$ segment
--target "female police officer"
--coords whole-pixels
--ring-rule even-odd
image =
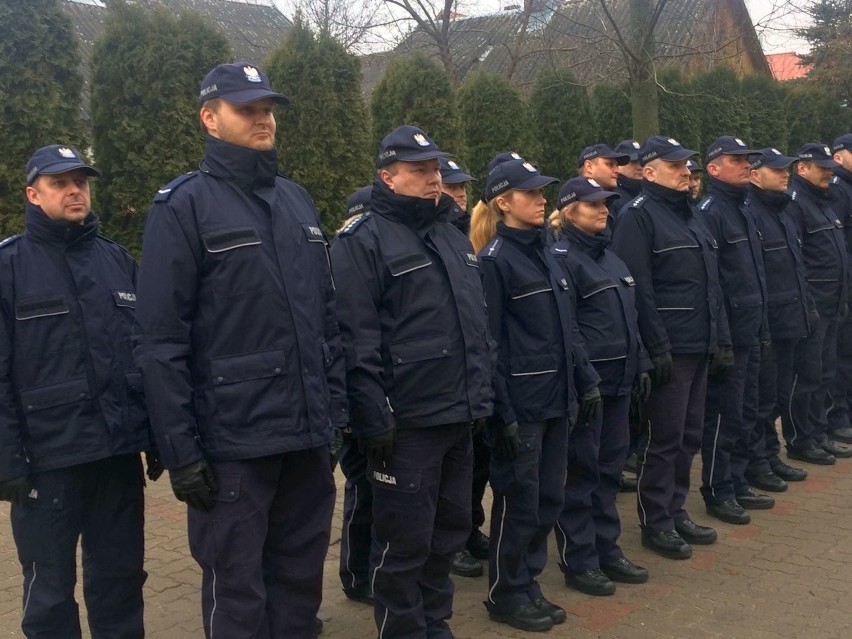
[[[472,212],[471,239],[479,257],[491,333],[498,344],[498,361],[495,379],[495,413],[487,428],[493,447],[490,479],[494,496],[491,515],[491,536],[487,608],[492,619],[526,631],[543,631],[566,620],[565,610],[545,600],[536,579],[546,563],[546,539],[562,506],[569,422],[577,407],[573,375],[575,364],[572,337],[572,312],[567,280],[554,275],[555,264],[544,246],[542,231],[546,204],[541,188],[556,181],[541,174],[521,157],[496,164],[488,175],[484,198]],[[585,394],[587,411],[596,408],[597,376],[585,360],[576,364],[586,374],[581,387]]]
[[[652,367],[639,336],[632,278],[625,264],[607,248],[611,237],[605,231],[607,224],[607,203],[619,195],[602,189],[594,179],[578,177],[567,181],[560,190],[558,201],[559,210],[551,218],[551,225],[559,239],[550,249],[561,269],[560,274],[571,284],[576,300],[576,320],[590,359],[601,379],[602,411],[588,423],[578,423],[570,435],[564,505],[557,524],[557,542],[567,585],[589,595],[610,595],[616,590],[613,582],[642,583],[648,579],[648,572],[626,560],[617,542],[620,532],[620,523],[615,503],[629,442],[628,417],[632,387],[636,400],[646,400],[650,393],[650,379],[646,371]]]

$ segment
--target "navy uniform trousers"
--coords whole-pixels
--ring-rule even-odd
[[[788,447],[805,448],[818,444],[826,435],[828,425],[827,410],[830,397],[829,391],[834,381],[837,361],[837,332],[839,323],[837,317],[820,317],[817,330],[807,337],[800,340],[796,347],[793,390],[790,408],[790,430],[792,434],[789,438],[785,427],[785,435]]]
[[[545,567],[547,559],[547,539],[553,528],[563,507],[568,439],[568,416],[537,422],[520,423],[519,436],[520,440],[519,455],[513,460],[501,459],[492,450],[490,479],[493,495],[491,518],[491,541],[489,551],[489,587],[486,605],[489,610],[503,612],[542,598],[541,590],[536,580]]]
[[[449,575],[452,557],[464,547],[471,530],[471,492],[473,459],[469,422],[441,426],[406,428],[397,427],[391,462],[382,468],[367,467],[373,493],[373,539],[370,563],[372,584],[375,600],[374,612],[379,639],[450,639],[452,634],[446,621],[452,616],[453,585]]]
[[[246,460],[211,462],[218,484],[216,502],[210,513],[188,508],[189,545],[192,555],[202,568],[202,606],[205,634],[208,639],[314,639],[317,635],[315,616],[321,602],[323,565],[329,543],[331,518],[335,500],[335,488],[328,446]]]
[[[799,339],[772,340],[771,348],[761,359],[759,382],[758,426],[753,437],[751,458],[748,469],[750,473],[759,474],[772,470],[768,460],[779,455],[781,449],[776,427],[776,418],[781,417],[784,438],[788,441],[793,437],[790,409],[794,377],[794,364],[796,349]]]
[[[833,432],[850,426],[850,415],[852,392],[852,315],[848,315],[839,323],[837,345],[837,361],[834,380],[830,389],[829,403],[827,416],[828,420],[828,431],[829,435]]]
[[[615,502],[620,489],[621,475],[628,452],[630,439],[628,420],[630,396],[609,396],[603,395],[601,408],[596,419],[588,425],[577,425],[569,436],[567,474],[564,492],[564,505],[557,522],[556,537],[562,570],[568,574],[579,574],[616,561],[624,556],[617,542],[621,532],[621,525]]]
[[[717,504],[734,498],[748,488],[745,475],[749,460],[749,452],[753,434],[757,430],[758,392],[761,356],[760,345],[734,347],[734,366],[723,379],[708,379],[702,445],[702,483],[701,492],[706,504]]]
[[[675,522],[690,518],[684,507],[690,483],[690,471],[694,455],[699,450],[703,428],[707,380],[707,355],[693,355],[673,354],[673,371],[669,383],[654,389],[645,407],[645,423],[638,454],[637,503],[640,525],[657,532],[673,530]]]
[[[11,506],[12,529],[24,575],[24,594],[22,629],[28,639],[80,639],[81,633],[77,604],[74,595],[76,580],[76,550],[79,539],[82,547],[83,593],[87,608],[89,628],[93,639],[140,639],[144,637],[142,588],[147,576],[143,569],[144,523],[143,475],[139,454],[118,456],[66,468],[33,474],[32,479],[34,488],[25,507]]]
[[[472,436],[474,462],[472,488],[472,530],[480,529],[485,524],[485,514],[482,502],[489,480],[490,450],[486,441],[484,428]]]
[[[343,588],[348,591],[355,590],[362,592],[369,587],[369,561],[372,538],[372,487],[367,478],[367,458],[359,451],[356,437],[350,432],[344,431],[339,463],[346,480],[344,496],[339,573]]]

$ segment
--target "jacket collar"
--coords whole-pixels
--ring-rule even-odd
[[[437,204],[431,199],[400,195],[394,192],[377,176],[374,180],[371,201],[371,209],[372,213],[406,225],[415,230],[425,230],[438,221],[447,221],[451,218],[455,204],[450,196],[443,194]]]
[[[617,177],[617,185],[628,193],[632,197],[638,196],[641,191],[643,180],[641,179],[635,179],[629,178],[620,174]],[[619,201],[619,205],[622,205],[626,202]]]
[[[785,206],[791,199],[790,195],[785,192],[768,191],[750,184],[747,190],[747,198],[756,200],[774,212],[780,214]]]
[[[791,190],[803,192],[818,200],[833,200],[833,199],[828,189],[821,188],[804,179],[800,178],[798,175],[794,175],[791,180]]]
[[[265,151],[259,151],[231,144],[208,135],[205,141],[205,152],[200,169],[218,178],[233,182],[246,192],[254,191],[261,187],[274,185],[277,174],[277,154],[275,150]]]
[[[685,216],[692,216],[692,211],[689,202],[689,192],[676,190],[665,187],[657,183],[644,180],[643,182],[642,191],[650,198],[661,202],[669,208]]]
[[[744,202],[748,187],[733,185],[710,176],[708,183],[708,193],[718,198],[734,200],[739,203]]]
[[[25,226],[27,236],[37,241],[68,249],[85,249],[91,246],[97,234],[99,226],[99,220],[97,215],[90,212],[82,224],[69,222],[64,220],[55,220],[48,217],[40,207],[27,203],[25,214]]]
[[[602,254],[611,241],[611,235],[607,233],[588,234],[569,223],[563,224],[562,236],[570,242],[592,257],[596,259]]]

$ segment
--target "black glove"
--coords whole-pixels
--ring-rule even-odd
[[[203,512],[209,512],[215,504],[214,497],[218,490],[215,474],[204,459],[192,464],[178,468],[169,470],[170,480],[174,494],[178,500],[187,503],[190,507]]]
[[[653,386],[658,387],[665,385],[670,381],[673,370],[673,363],[670,351],[668,351],[659,355],[652,357],[652,361],[653,369],[650,374],[650,378]]]
[[[479,418],[471,422],[471,434],[476,435],[480,433],[484,428],[486,424],[487,420],[486,418]]]
[[[637,402],[643,402],[648,400],[650,396],[652,387],[650,375],[644,371],[636,377],[632,390],[633,400]]]
[[[156,449],[144,451],[144,453],[146,464],[146,474],[149,480],[154,481],[158,480],[164,472],[164,467],[159,457],[159,453]]]
[[[820,319],[820,315],[816,309],[808,310],[807,316],[808,328],[808,336],[814,335],[818,328]]]
[[[600,410],[602,401],[600,392],[597,386],[582,394],[580,400],[580,404],[578,414],[578,423],[582,425],[588,424],[596,418]]]
[[[719,380],[723,380],[727,377],[734,365],[734,356],[732,347],[726,346],[720,346],[718,353],[714,354],[710,361],[708,369],[708,375],[713,378]]]
[[[761,359],[764,359],[768,358],[772,350],[771,341],[762,341],[761,344]]]
[[[520,444],[518,423],[516,421],[509,424],[493,425],[491,430],[494,442],[495,455],[504,460],[513,460],[518,456]]]
[[[23,476],[6,481],[0,482],[0,500],[7,501],[20,507],[25,506],[29,494],[32,489],[32,485],[29,476]]]
[[[368,437],[358,437],[358,443],[359,451],[365,455],[370,465],[375,468],[384,467],[390,462],[394,444],[395,436],[395,428],[382,433]]]

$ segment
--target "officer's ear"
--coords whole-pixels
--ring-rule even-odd
[[[651,182],[656,182],[656,168],[652,161],[642,167],[642,176],[646,181]]]
[[[706,165],[706,170],[708,174],[713,177],[718,177],[720,170],[719,165],[712,161]]]
[[[494,200],[497,209],[500,213],[504,214],[509,211],[511,206],[512,196],[513,191],[507,191],[497,196]]]
[[[27,199],[29,203],[35,206],[40,206],[40,198],[38,190],[34,186],[40,178],[36,178],[36,182],[29,186],[25,187],[25,194]]]
[[[386,184],[391,191],[394,191],[394,178],[398,173],[398,168],[395,163],[379,170],[378,175],[381,181]]]

